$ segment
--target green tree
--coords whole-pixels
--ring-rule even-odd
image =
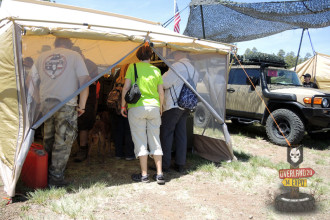
[[[277,54],[277,56],[284,58],[285,56],[285,51],[282,49],[280,49]]]
[[[247,48],[244,53],[245,56],[251,54],[252,53],[251,49]]]
[[[295,53],[291,51],[292,52],[287,53],[285,57],[284,58],[285,62],[288,66],[288,68],[291,68],[295,66],[296,61],[296,57]]]
[[[308,60],[312,55],[308,52],[308,54],[307,52],[304,58],[304,61]]]
[[[256,47],[253,47],[252,50],[253,53],[257,53],[258,51]]]

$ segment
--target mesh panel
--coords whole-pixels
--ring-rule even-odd
[[[213,53],[205,53],[201,54],[190,52],[185,52],[181,51],[193,66],[198,75],[198,79],[196,89],[199,95],[213,108],[224,122],[225,110],[226,91],[227,63],[227,56]],[[194,133],[201,134],[203,133],[208,136],[223,139],[223,135],[219,124],[212,115],[205,105],[201,102],[199,102],[194,113]],[[166,60],[169,64],[170,67],[178,61],[173,59],[173,50],[164,48],[155,48]],[[175,96],[173,95],[174,101],[176,100]],[[179,96],[179,92],[177,92],[177,96]],[[171,99],[167,101],[171,102]]]
[[[72,38],[68,39],[74,46],[64,50],[75,51],[72,53],[62,52],[58,52],[54,45],[55,37],[50,35],[48,36],[23,36],[22,41],[23,71],[24,77],[27,111],[29,124],[32,125],[61,103],[71,96],[80,88],[95,79],[101,75],[105,74],[104,70],[115,63],[121,58],[125,56],[140,44],[128,42],[124,45],[121,43],[113,41],[107,41],[79,39]],[[96,103],[96,82],[89,86],[90,94],[86,104]],[[136,56],[130,55],[119,64],[117,68],[129,63],[137,61]],[[79,97],[76,96],[69,100],[67,104],[75,106]],[[89,75],[81,75],[85,67]],[[116,53],[109,53],[109,51],[116,51]],[[71,68],[68,72],[65,68]]]
[[[328,0],[308,1],[303,1],[250,3],[220,3],[216,0],[192,0],[190,8],[190,13],[187,25],[184,34],[192,37],[203,38],[203,34],[201,10],[200,5],[202,7],[204,22],[205,38],[207,39],[229,43],[251,40],[268,36],[288,30],[299,28],[320,28],[330,26],[330,3]]]

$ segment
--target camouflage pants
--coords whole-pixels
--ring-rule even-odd
[[[65,105],[55,113],[52,117],[45,121],[44,126],[44,145],[45,149],[48,153],[49,157],[48,174],[50,179],[57,180],[64,180],[64,171],[71,151],[72,145],[74,141],[77,136],[77,121],[78,115],[76,110],[74,106]]]

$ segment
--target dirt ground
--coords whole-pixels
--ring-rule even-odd
[[[98,198],[90,198],[90,202],[97,203],[91,213],[71,217],[65,214],[54,211],[54,207],[32,203],[27,200],[5,205],[5,200],[1,203],[0,212],[0,219],[137,219],[272,219],[329,219],[329,190],[323,195],[316,198],[316,211],[304,213],[279,213],[274,208],[274,197],[288,190],[282,186],[280,179],[275,177],[271,183],[265,184],[262,179],[255,178],[246,184],[234,178],[229,178],[219,182],[210,173],[196,170],[193,159],[188,159],[187,169],[191,171],[183,176],[173,170],[166,175],[167,183],[163,186],[158,185],[153,181],[147,184],[133,183],[130,179],[130,174],[139,171],[139,164],[137,160],[132,161],[118,160],[108,156],[104,164],[99,164],[94,156],[90,166],[85,163],[73,163],[70,158],[66,175],[69,180],[73,181],[72,188],[67,189],[67,197],[74,196],[81,190],[81,184],[85,189],[100,181],[107,183],[106,189],[112,192],[110,199],[96,193],[92,195]],[[232,129],[231,133],[235,152],[242,150],[251,156],[258,156],[270,159],[273,163],[286,162],[286,148],[273,145],[266,141],[264,137],[254,138],[260,132],[252,130],[248,133],[242,134]],[[307,137],[303,139],[304,151],[304,161],[300,167],[310,167],[314,169],[317,177],[321,178],[329,187],[330,179],[330,157],[329,140],[322,149],[314,149],[313,142]],[[27,193],[27,189],[19,182],[17,188],[17,193]],[[0,193],[2,198],[6,196],[2,185]],[[307,186],[306,193],[314,193]]]

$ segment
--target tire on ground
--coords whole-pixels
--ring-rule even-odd
[[[301,141],[303,137],[305,132],[305,128],[304,124],[302,120],[297,114],[290,110],[286,109],[278,109],[274,111],[273,110],[272,114],[283,133],[287,139],[290,143],[291,144],[297,144]],[[276,124],[271,116],[270,115],[267,119],[266,124],[266,129],[267,135],[271,142],[272,142],[279,145],[287,145],[287,143],[285,139],[282,134],[279,131]]]
[[[290,193],[286,193],[280,195],[276,197],[275,202],[275,206],[276,210],[284,212],[302,212],[311,211],[315,209],[315,201],[314,197],[308,194],[304,193],[299,193],[299,198],[295,199],[291,199],[290,197]]]
[[[194,125],[201,128],[204,128],[208,125],[209,121],[212,116],[208,109],[206,107],[203,103],[199,102],[196,107],[194,114]]]

